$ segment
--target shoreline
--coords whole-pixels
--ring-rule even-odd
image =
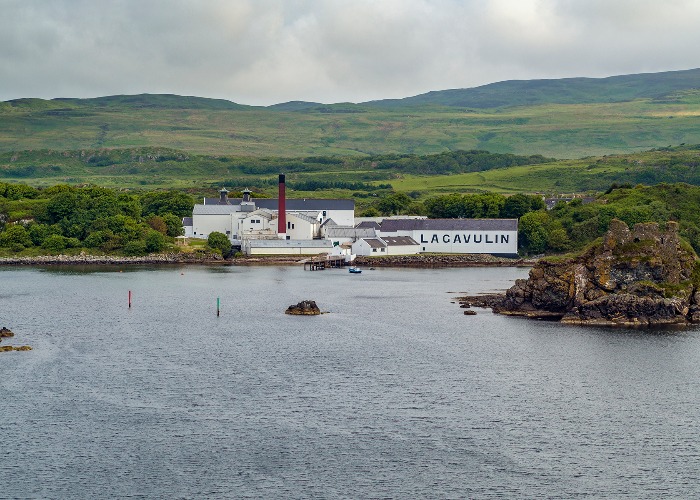
[[[273,265],[301,265],[303,261],[312,256],[294,255],[237,257],[228,261],[217,255],[198,256],[174,253],[132,257],[100,255],[51,255],[27,257],[0,257],[0,266],[85,265],[97,265],[101,266],[120,265],[152,265],[182,264],[268,266]],[[357,257],[354,262],[355,266],[372,267],[400,267],[423,268],[458,267],[530,267],[535,263],[535,259],[497,257],[486,254],[430,254],[428,255],[414,255],[371,257]]]

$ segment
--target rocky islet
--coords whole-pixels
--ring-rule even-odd
[[[631,230],[623,221],[613,219],[605,236],[578,256],[556,260],[539,260],[531,270],[528,279],[519,280],[504,294],[496,294],[462,297],[460,303],[480,307],[490,307],[495,313],[541,319],[559,320],[563,323],[586,325],[632,326],[655,326],[700,323],[700,268],[696,254],[679,236],[677,222],[668,222],[664,231],[655,223],[636,224]]]

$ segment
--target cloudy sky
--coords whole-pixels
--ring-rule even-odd
[[[245,104],[265,105],[293,100],[337,102],[407,97],[433,90],[472,87],[503,80],[583,76],[594,77],[695,68],[700,66],[700,0],[85,0],[0,0],[0,101],[23,97],[92,97],[117,94],[166,93],[222,98]]]

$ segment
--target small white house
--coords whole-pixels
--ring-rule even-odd
[[[361,238],[352,244],[352,253],[361,256],[371,256],[388,255],[387,246],[385,242],[379,238]]]
[[[414,255],[420,253],[420,246],[413,238],[406,236],[388,237],[390,236],[382,236],[381,240],[385,242],[387,246],[387,255]]]

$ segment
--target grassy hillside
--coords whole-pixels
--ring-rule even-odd
[[[568,158],[639,151],[674,144],[700,142],[700,91],[667,95],[664,99],[650,99],[620,103],[567,105],[558,104],[491,110],[464,110],[453,108],[425,108],[410,111],[368,110],[361,111],[335,106],[294,111],[280,111],[253,108],[237,110],[111,106],[89,107],[54,101],[28,100],[0,107],[0,152],[43,149],[66,150],[106,148],[162,147],[202,154],[256,156],[362,155],[396,153],[426,154],[454,150],[482,149],[495,152]]]
[[[574,160],[552,160],[539,156],[499,155],[476,151],[447,153],[426,156],[396,155],[338,157],[266,158],[202,155],[164,148],[90,149],[75,151],[59,151],[47,150],[0,153],[0,181],[28,183],[35,186],[49,186],[59,183],[79,184],[92,183],[103,186],[122,188],[174,188],[195,190],[225,186],[230,189],[255,188],[274,194],[277,173],[286,172],[293,196],[350,197],[370,200],[388,189],[409,194],[418,199],[445,193],[476,193],[490,191],[501,193],[563,193],[604,191],[612,184],[656,184],[662,182],[682,182],[700,186],[700,146],[685,145],[638,153],[590,157]]]
[[[166,95],[109,96],[92,99],[21,99],[0,103],[0,152],[44,149],[63,150],[154,147],[176,149],[198,154],[268,157],[294,157],[327,155],[426,154],[458,150],[482,149],[495,152],[567,158],[641,151],[673,144],[700,142],[700,70],[684,71],[594,79],[539,80],[502,82],[478,88],[435,92],[408,99],[357,104],[348,103],[324,104],[309,102],[289,102],[265,108],[246,106],[223,100]]]
[[[605,78],[573,78],[523,81],[517,80],[494,83],[474,88],[435,91],[404,99],[382,100],[366,103],[379,107],[399,107],[421,105],[435,105],[474,108],[489,108],[551,104],[582,104],[619,102],[650,98],[655,99],[680,91],[700,88],[700,69],[616,76]]]

